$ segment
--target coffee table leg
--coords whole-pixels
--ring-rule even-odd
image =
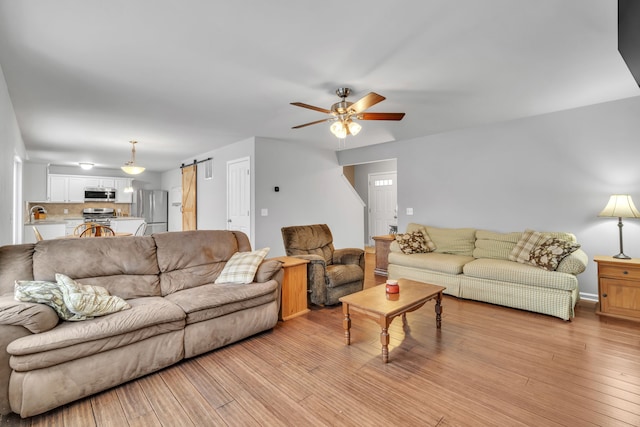
[[[388,318],[381,317],[379,321],[381,328],[380,340],[382,345],[382,357],[383,363],[388,363],[389,356],[388,355],[389,336],[388,331],[388,327],[390,322]]]
[[[440,329],[441,327],[441,321],[442,307],[441,305],[442,293],[438,293],[435,304],[436,322],[437,328]]]
[[[345,303],[342,305],[344,317],[343,322],[345,345],[350,345],[350,331],[351,321],[349,311],[349,305]]]

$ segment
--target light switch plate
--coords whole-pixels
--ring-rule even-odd
[[[413,208],[406,208],[406,215],[413,215]]]
[[[261,216],[268,216],[268,209],[264,208],[262,209],[261,210]]]

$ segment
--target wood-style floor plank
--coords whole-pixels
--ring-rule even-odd
[[[593,304],[581,303],[571,323],[556,318],[447,296],[443,301],[442,330],[436,329],[432,302],[409,314],[406,328],[398,318],[390,326],[389,364],[381,363],[380,327],[371,319],[359,313],[352,313],[352,345],[344,345],[341,307],[311,307],[311,312],[279,324],[272,330],[179,364],[107,391],[26,420],[13,415],[0,418],[0,426],[177,426],[200,425],[253,426],[388,426],[640,426],[640,323],[596,316]],[[372,255],[367,255],[366,288],[383,282],[385,278],[373,275]]]

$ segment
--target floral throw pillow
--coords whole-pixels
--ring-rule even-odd
[[[546,270],[555,271],[562,260],[567,256],[580,248],[580,244],[556,238],[550,238],[545,241],[533,249],[530,254],[530,263]]]
[[[406,254],[423,253],[427,253],[435,250],[435,246],[428,236],[426,236],[420,231],[416,231],[411,233],[399,234],[396,235],[396,240],[402,252]]]
[[[15,280],[14,299],[18,301],[44,304],[54,309],[59,317],[64,320],[77,321],[88,319],[88,317],[71,312],[65,304],[63,294],[57,283],[44,281]]]

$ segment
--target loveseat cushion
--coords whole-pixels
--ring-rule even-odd
[[[476,230],[472,228],[441,228],[428,226],[424,226],[428,235],[436,246],[435,252],[440,253],[444,253],[467,256],[472,256],[475,245],[475,236]]]
[[[7,352],[11,355],[10,364],[15,371],[26,371],[43,368],[137,342],[156,335],[183,329],[185,324],[185,313],[177,306],[161,297],[147,297],[127,300],[131,309],[80,322],[63,322],[54,329],[38,334],[23,337],[13,341],[7,347]]]
[[[208,284],[175,292],[166,296],[167,300],[180,307],[186,314],[186,323],[191,324],[218,317],[244,309],[268,303],[277,299],[278,281],[272,280],[264,283],[236,284]]]
[[[111,294],[125,299],[149,296],[160,296],[160,291],[155,242],[151,236],[133,237],[66,239],[44,240],[36,243],[33,258],[33,279],[55,282],[55,274],[60,273],[72,278],[82,284],[104,287]],[[23,280],[29,278],[18,277]]]
[[[513,261],[484,258],[477,259],[464,265],[463,272],[465,276],[504,282],[573,291],[577,286],[577,280],[575,276],[570,274],[544,270],[532,265],[513,262]]]
[[[160,283],[163,295],[167,295],[181,290],[213,283],[223,269],[226,262],[238,251],[246,252],[251,250],[249,241],[244,234],[237,234],[231,231],[221,230],[199,230],[191,231],[153,234],[157,248],[157,261],[160,271]]]
[[[439,253],[435,252],[420,254],[404,254],[400,252],[390,252],[388,260],[392,264],[408,267],[426,269],[442,273],[456,275],[462,273],[464,265],[474,260],[472,256],[465,256]]]
[[[522,232],[501,233],[484,230],[476,230],[476,238],[475,247],[473,251],[473,256],[476,258],[487,258],[507,260],[513,249],[522,236]]]

